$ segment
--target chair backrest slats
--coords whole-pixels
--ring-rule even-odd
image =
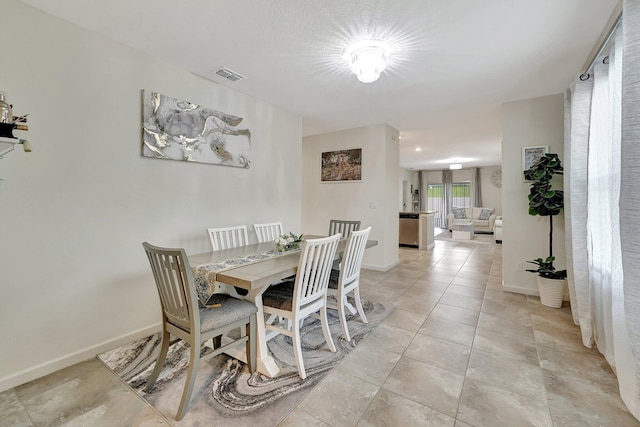
[[[339,233],[329,237],[304,241],[296,278],[294,294],[294,306],[303,306],[311,303],[321,298],[326,298],[326,293],[328,285],[331,268],[335,255],[338,243],[341,236]]]
[[[348,241],[346,249],[341,263],[339,280],[346,284],[347,284],[358,278],[360,274],[363,258],[366,247],[367,240],[371,230],[371,226],[361,231],[354,231]]]
[[[329,228],[329,235],[333,235],[339,232],[344,238],[348,238],[351,234],[351,232],[359,230],[362,221],[335,220],[331,218]]]
[[[241,246],[246,246],[248,243],[248,239],[247,230],[245,225],[238,226],[217,228],[208,228],[207,231],[214,251],[233,248]]]
[[[257,236],[259,244],[260,243],[275,241],[276,238],[283,234],[283,228],[281,222],[275,222],[273,223],[254,224],[253,226]]]
[[[199,316],[193,316],[194,310],[198,310],[197,297],[192,272],[183,248],[165,248],[157,247],[145,242],[143,246],[147,254],[154,277],[164,315],[167,321],[183,329],[199,331]]]

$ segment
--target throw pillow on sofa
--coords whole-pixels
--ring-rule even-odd
[[[482,209],[480,213],[479,218],[481,220],[489,220],[489,218],[493,211],[492,209]]]
[[[466,212],[465,208],[453,208],[454,219],[466,219]]]

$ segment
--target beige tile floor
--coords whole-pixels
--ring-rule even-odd
[[[338,365],[280,425],[285,426],[453,426],[457,427],[584,426],[640,426],[639,422],[628,413],[619,397],[615,376],[600,353],[583,347],[568,307],[553,309],[542,306],[537,298],[503,292],[501,288],[501,245],[494,244],[490,235],[477,235],[472,242],[451,241],[445,233],[431,252],[400,248],[400,265],[385,273],[363,270],[362,296],[388,306],[389,316]],[[23,426],[59,425],[96,426],[158,426],[171,424],[95,360],[89,360],[0,394],[0,425]]]

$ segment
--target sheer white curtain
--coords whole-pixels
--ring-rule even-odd
[[[588,81],[577,80],[566,94],[565,189],[568,193],[565,202],[567,262],[572,311],[576,322],[580,327],[584,344],[590,348],[594,342],[617,373],[621,397],[633,415],[640,420],[640,239],[640,185],[640,31],[640,3],[636,0],[625,0],[623,6],[624,19],[609,53],[609,64],[598,63]]]
[[[620,163],[613,164],[614,151],[619,151],[620,141],[613,141],[615,128],[620,128],[620,111],[615,111],[612,107],[611,99],[614,92],[621,92],[620,82],[616,80],[615,72],[609,72],[609,65],[599,62],[593,69],[593,88],[588,157],[587,214],[587,239],[589,284],[592,297],[592,310],[598,347],[611,365],[615,366],[613,345],[612,310],[612,286],[622,286],[622,283],[612,284],[612,271],[613,257],[620,258],[621,254],[613,252],[613,222],[619,223],[619,215],[610,207],[619,203]],[[610,55],[609,63],[613,69],[616,63],[614,55]]]
[[[567,92],[565,107],[565,122],[568,128],[568,136],[565,141],[564,181],[565,197],[565,240],[567,267],[567,276],[570,294],[571,306],[574,320],[580,327],[584,346],[591,347],[593,340],[591,313],[591,295],[589,285],[587,249],[587,173],[589,122],[591,110],[591,98],[593,87],[593,78],[583,81],[578,79]]]
[[[432,182],[429,182],[429,173],[426,171],[422,171],[421,180],[423,192],[422,200],[423,204],[423,210],[427,211],[429,210],[433,210],[437,211],[434,220],[434,226],[442,229],[447,228],[447,214],[446,197],[444,193],[444,186],[440,177]],[[429,197],[429,187],[432,186],[432,197]],[[451,190],[449,190],[449,195],[451,194]],[[440,197],[436,196],[440,193]]]
[[[617,333],[614,340],[616,356],[616,365],[622,398],[632,414],[640,420],[640,255],[640,194],[639,190],[640,172],[640,33],[640,0],[624,0],[623,5],[623,36],[624,44],[621,50],[616,50],[616,55],[622,56],[621,68],[622,92],[621,106],[622,112],[621,141],[621,171],[619,212],[620,218],[620,240],[623,288],[616,288],[614,294],[614,306],[616,310],[614,318],[614,326]]]

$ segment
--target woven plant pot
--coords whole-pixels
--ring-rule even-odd
[[[539,276],[537,277],[541,303],[546,306],[554,308],[558,308],[562,307],[564,291],[566,283],[566,279],[550,279]]]

